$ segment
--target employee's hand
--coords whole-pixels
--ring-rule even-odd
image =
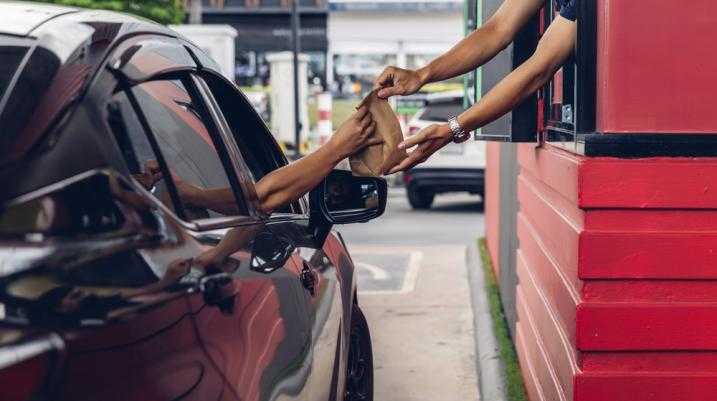
[[[374,88],[383,88],[378,91],[378,96],[385,99],[391,96],[398,95],[409,95],[418,91],[425,83],[425,79],[419,71],[411,70],[390,66],[385,68],[379,77],[375,80]]]
[[[389,174],[407,170],[428,159],[434,153],[452,140],[452,134],[447,124],[433,124],[421,130],[421,131],[405,140],[398,145],[399,149],[407,149],[416,146],[406,159],[389,171]]]
[[[335,132],[327,145],[334,147],[336,153],[343,158],[347,157],[370,145],[381,144],[383,141],[381,137],[374,136],[376,125],[372,118],[367,106],[363,105],[356,110],[349,119],[346,120]]]

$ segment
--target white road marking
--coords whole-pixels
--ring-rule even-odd
[[[389,275],[384,269],[374,265],[362,262],[356,262],[354,267],[366,270],[371,274],[373,280],[384,281],[389,279]]]
[[[401,288],[397,290],[363,290],[359,287],[359,293],[365,295],[406,294],[414,291],[418,279],[418,275],[423,257],[423,252],[416,251],[414,247],[406,247],[378,246],[376,247],[361,247],[360,250],[357,249],[352,252],[354,259],[359,259],[361,254],[384,255],[409,254],[409,259],[401,285]],[[363,269],[369,271],[373,279],[379,281],[389,280],[390,275],[390,271],[380,267],[359,261],[355,261],[355,265],[357,269]]]

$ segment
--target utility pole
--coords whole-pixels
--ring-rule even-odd
[[[292,0],[292,13],[291,18],[293,50],[293,69],[294,103],[295,135],[295,156],[297,160],[300,156],[301,132],[302,128],[300,111],[299,76],[299,57],[301,45],[300,44],[300,22],[298,6],[298,0]]]

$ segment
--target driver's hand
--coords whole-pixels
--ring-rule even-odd
[[[192,263],[192,258],[186,259],[178,259],[170,262],[164,275],[163,280],[170,283],[174,283],[178,281],[189,273]]]
[[[362,105],[339,127],[331,137],[329,143],[335,147],[337,153],[342,157],[347,157],[357,152],[367,146],[379,144],[383,142],[382,137],[374,135],[377,123],[373,121],[372,116],[366,105]]]
[[[391,96],[398,95],[409,95],[417,92],[424,84],[423,78],[417,71],[390,66],[385,68],[376,80],[374,84],[374,88],[381,88],[377,95],[381,98],[385,99]]]

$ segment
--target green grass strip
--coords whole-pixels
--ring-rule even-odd
[[[508,401],[526,401],[527,398],[518,360],[514,345],[511,339],[504,313],[499,291],[499,287],[494,273],[485,238],[480,238],[478,242],[481,259],[485,277],[486,289],[490,312],[493,323],[493,327],[497,340],[501,359],[505,369],[506,388]]]

